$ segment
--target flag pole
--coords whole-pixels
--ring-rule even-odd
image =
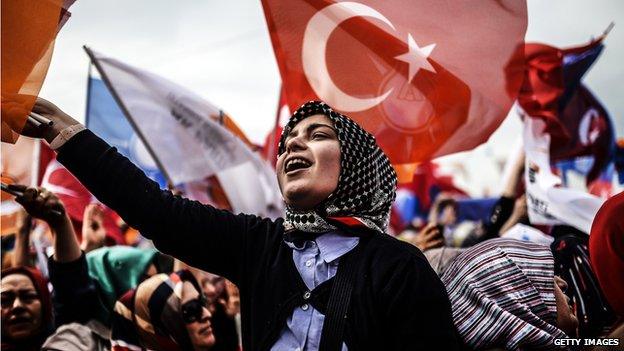
[[[141,131],[117,92],[111,83],[103,68],[96,59],[91,49],[84,45],[83,48],[89,57],[91,61],[99,73],[106,86],[131,125],[139,137],[165,177],[167,182],[175,185],[163,164]]]
[[[88,68],[87,85],[86,96],[85,119],[85,125],[88,129],[89,123],[89,117],[91,93],[91,83],[92,69],[93,65],[91,61],[90,60]]]

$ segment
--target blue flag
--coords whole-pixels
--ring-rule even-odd
[[[111,145],[117,148],[119,152],[128,158],[136,165],[144,171],[148,177],[159,183],[161,188],[166,188],[167,184],[166,179],[150,154],[142,141],[124,115],[122,111],[103,81],[97,78],[89,77],[87,100],[86,127],[92,131]]]

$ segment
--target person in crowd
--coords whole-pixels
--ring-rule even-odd
[[[106,231],[104,224],[103,211],[99,204],[95,203],[90,203],[85,207],[83,216],[82,229],[82,240],[80,244],[81,249],[86,253],[105,246],[106,240]]]
[[[110,325],[110,316],[116,301],[122,294],[135,287],[142,281],[151,276],[160,272],[171,272],[171,270],[160,266],[158,262],[159,253],[154,249],[142,249],[126,246],[112,246],[97,249],[86,254],[86,262],[90,279],[94,282],[99,298],[94,317],[106,325]]]
[[[419,230],[416,230],[415,226],[411,225],[397,236],[398,239],[403,240],[415,246],[421,250],[436,273],[441,276],[450,262],[464,249],[458,248],[446,247],[440,226],[433,222],[428,223]]]
[[[24,191],[24,195],[16,197],[16,201],[21,204],[31,217],[43,220],[49,225],[53,236],[52,242],[54,254],[48,259],[48,265],[50,276],[50,282],[54,288],[53,303],[53,312],[56,329],[38,349],[47,350],[80,351],[106,350],[110,349],[109,344],[110,331],[103,325],[91,319],[98,299],[96,288],[89,278],[84,254],[80,249],[74,229],[62,203],[55,194],[43,188],[27,188],[23,186],[16,186],[19,190]],[[44,285],[46,293],[48,288]]]
[[[110,349],[109,341],[110,335],[110,314],[117,298],[147,277],[156,273],[156,250],[142,250],[121,246],[97,249],[86,255],[81,250],[71,222],[63,205],[55,194],[43,188],[27,188],[23,186],[14,186],[25,194],[15,198],[31,216],[44,220],[50,226],[53,236],[54,255],[48,259],[50,281],[54,289],[53,297],[55,322],[59,328],[52,334],[41,348],[47,350],[103,350]]]
[[[211,350],[215,343],[215,337],[212,330],[211,321],[211,316],[206,298],[193,274],[187,270],[182,270],[169,275],[163,274],[155,275],[144,281],[134,289],[126,293],[117,301],[114,309],[111,342],[113,351],[144,350],[165,350],[169,351],[184,350],[204,351]]]
[[[583,338],[594,338],[602,336],[615,321],[615,316],[602,292],[598,281],[591,266],[588,247],[589,235],[579,229],[565,225],[554,225],[551,230],[554,240],[550,245],[555,264],[555,274],[565,280],[570,287],[566,293],[570,298],[574,307],[576,316],[579,321],[578,328],[578,337]]]
[[[39,350],[45,339],[54,331],[51,300],[46,281],[37,269],[24,266],[19,266],[2,270],[2,278],[0,284],[1,320],[1,350],[6,351],[18,350],[23,351],[30,351]]]
[[[232,293],[237,290],[235,286],[224,278],[217,275],[188,266],[186,266],[178,261],[176,271],[183,269],[187,269],[191,271],[195,277],[206,299],[209,310],[212,316],[211,321],[212,328],[216,341],[211,350],[214,351],[234,351],[239,350],[240,343],[237,326],[236,317],[240,309],[240,301],[237,294]]]
[[[57,152],[57,160],[63,164],[101,201],[116,212],[130,225],[152,240],[157,248],[197,268],[223,276],[239,286],[244,350],[284,349],[332,350],[343,349],[434,349],[455,350],[458,346],[451,316],[451,307],[443,285],[419,250],[386,234],[391,204],[395,197],[396,175],[386,156],[376,143],[375,138],[346,116],[336,112],[323,102],[304,103],[291,117],[280,139],[277,167],[278,181],[286,206],[286,217],[274,221],[244,214],[237,215],[173,195],[148,178],[127,159],[54,105],[39,98],[32,110],[55,122],[52,126],[37,128],[27,124],[22,134],[45,138]]]
[[[18,217],[19,228],[15,234],[15,241],[12,253],[12,262],[11,267],[31,266],[30,249],[30,242],[31,232],[33,228],[33,218],[24,211],[20,211]]]
[[[554,261],[550,248],[546,246],[512,239],[500,238],[489,240],[467,249],[452,262],[442,277],[450,297],[453,308],[453,319],[463,342],[470,350],[485,350],[502,347],[506,350],[547,350],[560,348],[555,344],[555,339],[571,337],[575,337],[578,322],[564,292],[567,288],[566,282],[554,274]]]
[[[607,337],[619,339],[619,344],[624,346],[624,217],[624,191],[612,197],[604,203],[596,215],[592,224],[589,240],[589,255],[592,269],[605,296],[618,319]]]
[[[212,350],[228,350],[233,351],[238,349],[239,345],[239,340],[235,318],[240,308],[240,300],[232,293],[237,290],[235,286],[231,287],[233,284],[224,278],[207,272],[203,272],[205,277],[201,286],[209,302],[209,308],[212,315],[212,324],[214,333],[217,340]]]

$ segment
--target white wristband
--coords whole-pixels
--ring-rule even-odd
[[[49,145],[52,150],[56,150],[66,143],[69,139],[78,133],[86,129],[85,125],[79,124],[75,124],[64,129],[55,137]]]

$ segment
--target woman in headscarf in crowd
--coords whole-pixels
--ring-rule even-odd
[[[54,288],[53,298],[55,323],[58,328],[41,347],[46,350],[109,350],[110,326],[110,314],[117,298],[147,277],[157,273],[158,255],[155,250],[143,250],[120,246],[95,250],[86,255],[81,250],[71,222],[62,203],[55,194],[43,188],[27,188],[23,186],[16,187],[25,193],[15,198],[30,215],[46,222],[51,229],[54,253],[48,260],[48,266],[51,284]]]
[[[592,268],[605,296],[618,319],[609,337],[620,338],[620,345],[624,345],[624,216],[624,192],[620,192],[606,201],[600,209],[594,219],[589,238],[589,252]]]
[[[447,289],[452,304],[454,322],[464,344],[469,348],[475,350],[486,350],[494,348],[503,348],[507,350],[547,350],[561,348],[555,344],[555,339],[570,337],[575,337],[578,323],[567,298],[563,292],[568,287],[564,280],[554,275],[554,260],[549,247],[517,240],[500,238],[489,240],[466,250],[453,261],[442,277]]]
[[[53,331],[52,309],[51,300],[46,281],[37,269],[22,266],[10,268],[2,271],[2,275],[0,291],[1,296],[2,350],[17,350],[24,351],[39,350],[44,341]]]
[[[346,116],[338,113],[322,102],[312,101],[303,105],[293,114],[280,139],[276,173],[287,209],[285,219],[270,220],[243,214],[237,215],[173,195],[160,187],[113,148],[49,102],[39,98],[33,110],[54,122],[52,126],[37,129],[28,124],[22,131],[25,135],[45,138],[57,152],[57,160],[64,165],[100,200],[119,214],[130,225],[152,240],[158,249],[200,269],[225,277],[239,287],[244,350],[288,349],[329,350],[351,349],[457,349],[449,301],[444,287],[420,251],[385,234],[396,187],[396,175],[387,157],[376,143],[375,138]]]
[[[94,313],[94,317],[106,325],[110,325],[110,316],[116,301],[122,294],[135,287],[142,281],[151,276],[159,272],[156,264],[156,260],[158,253],[155,249],[140,249],[127,246],[113,246],[97,249],[86,254],[89,276],[96,284],[99,297],[98,304]]]
[[[144,281],[134,289],[126,293],[117,302],[114,310],[111,341],[112,351],[143,350],[160,350],[169,351],[186,350],[205,351],[210,350],[215,343],[215,339],[211,325],[211,315],[209,311],[206,298],[192,273],[186,269],[169,275],[163,274],[158,274]]]

